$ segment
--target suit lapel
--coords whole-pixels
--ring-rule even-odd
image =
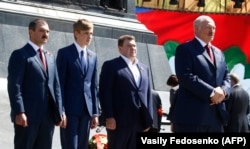
[[[45,52],[46,61],[47,67],[47,73],[45,73],[49,76],[50,73],[51,75],[51,71],[55,71],[52,69],[54,69],[54,65],[52,68],[52,64],[54,64],[53,60],[54,62],[54,58],[51,53],[47,52]]]
[[[34,57],[35,62],[37,62],[37,64],[40,68],[42,72],[45,76],[47,75],[46,72],[43,67],[42,61],[40,59],[39,55],[33,48],[30,44],[27,44],[27,49],[28,53]],[[47,59],[45,55],[46,61],[47,64]]]
[[[195,37],[192,41],[196,48],[199,52],[202,52],[202,54],[208,62],[210,66],[211,65],[214,67],[217,65],[212,63],[212,62],[209,56],[204,47],[203,48],[199,41],[198,41]],[[216,63],[216,58],[214,53],[214,49],[215,48],[211,47],[212,52],[214,56],[214,59],[215,63]]]
[[[139,64],[141,63],[138,63],[137,66],[139,70],[140,74],[141,78],[140,76],[140,80],[139,89],[142,85],[144,77],[145,79],[146,77],[147,79],[146,74],[145,72],[146,72],[144,68],[142,68],[144,67]]]
[[[123,59],[124,58],[120,57],[121,63],[123,63],[126,67],[125,66],[125,71],[128,75],[126,76],[128,76],[130,81],[131,81],[131,83],[134,87],[135,88],[139,88],[137,86],[133,75],[127,64]]]
[[[86,75],[87,77],[87,73],[90,71],[88,71],[90,66],[93,62],[93,59],[91,53],[90,54],[89,49],[86,49],[87,53],[87,61],[86,59],[87,64],[85,65],[87,65],[86,69],[86,73],[85,71]]]
[[[131,71],[127,65],[126,69],[125,69],[127,73],[129,78],[130,78],[131,82],[132,85],[136,88],[138,88],[135,81],[134,77]]]
[[[214,63],[215,69],[216,67],[217,69],[219,64],[217,60],[220,59],[220,53],[219,55],[218,51],[215,50],[214,47],[211,47],[214,55]]]
[[[76,68],[77,66],[85,77],[85,72],[83,68],[82,67],[81,61],[79,55],[79,54],[75,45],[73,43],[70,48],[69,46],[70,51],[71,49],[73,61],[76,60],[75,62]]]

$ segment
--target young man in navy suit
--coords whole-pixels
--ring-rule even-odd
[[[62,93],[62,97],[64,105],[67,118],[67,128],[61,128],[61,143],[63,149],[88,149],[88,144],[90,128],[96,128],[98,124],[98,120],[99,110],[98,108],[99,104],[97,97],[97,57],[95,53],[87,47],[90,43],[92,39],[93,35],[93,30],[94,28],[93,23],[88,20],[84,19],[78,19],[73,25],[74,36],[75,40],[74,43],[61,49],[59,49],[57,57],[57,62],[60,81]]]
[[[124,35],[119,37],[118,42],[118,48],[121,55],[118,57],[104,62],[101,71],[99,83],[99,95],[101,107],[105,119],[108,141],[108,149],[136,149],[136,133],[141,132],[145,132],[149,130],[152,125],[153,121],[153,105],[151,88],[150,81],[150,73],[149,69],[146,65],[142,63],[136,58],[137,52],[135,37],[130,35]]]
[[[224,100],[227,98],[230,93],[230,79],[227,66],[225,60],[225,58],[221,50],[216,47],[211,43],[214,37],[216,28],[214,20],[208,16],[203,15],[196,18],[193,25],[195,37],[192,40],[179,45],[176,50],[175,65],[176,74],[179,81],[179,86],[178,95],[175,102],[175,108],[174,108],[172,121],[174,125],[175,132],[223,132],[223,126],[228,122],[228,113],[226,112]]]
[[[26,45],[20,49],[14,51],[11,55],[8,67],[8,90],[11,108],[11,118],[14,124],[15,133],[14,140],[14,149],[51,149],[54,130],[54,124],[59,125],[62,127],[66,127],[66,119],[63,111],[60,86],[57,71],[55,59],[52,54],[45,50],[44,44],[47,43],[49,35],[49,27],[47,23],[44,19],[35,19],[29,23],[29,35],[30,39]]]

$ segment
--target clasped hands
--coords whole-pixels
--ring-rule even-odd
[[[214,94],[211,98],[211,104],[209,105],[213,105],[221,103],[225,98],[225,94],[224,90],[220,87],[216,87],[215,89],[214,87]]]

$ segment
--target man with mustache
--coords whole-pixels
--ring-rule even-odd
[[[25,46],[13,52],[9,60],[8,71],[8,91],[11,109],[11,119],[14,125],[15,134],[14,139],[14,149],[51,149],[54,130],[54,125],[65,127],[66,125],[66,118],[64,114],[63,109],[59,79],[57,72],[56,64],[54,56],[52,54],[45,50],[44,44],[47,43],[49,35],[49,27],[47,23],[44,19],[35,19],[29,23],[29,35],[30,39]]]

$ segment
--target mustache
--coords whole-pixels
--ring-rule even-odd
[[[209,32],[208,34],[209,36],[213,36],[215,34],[213,32]]]
[[[47,39],[49,37],[45,35],[44,36],[43,34],[42,39]]]

